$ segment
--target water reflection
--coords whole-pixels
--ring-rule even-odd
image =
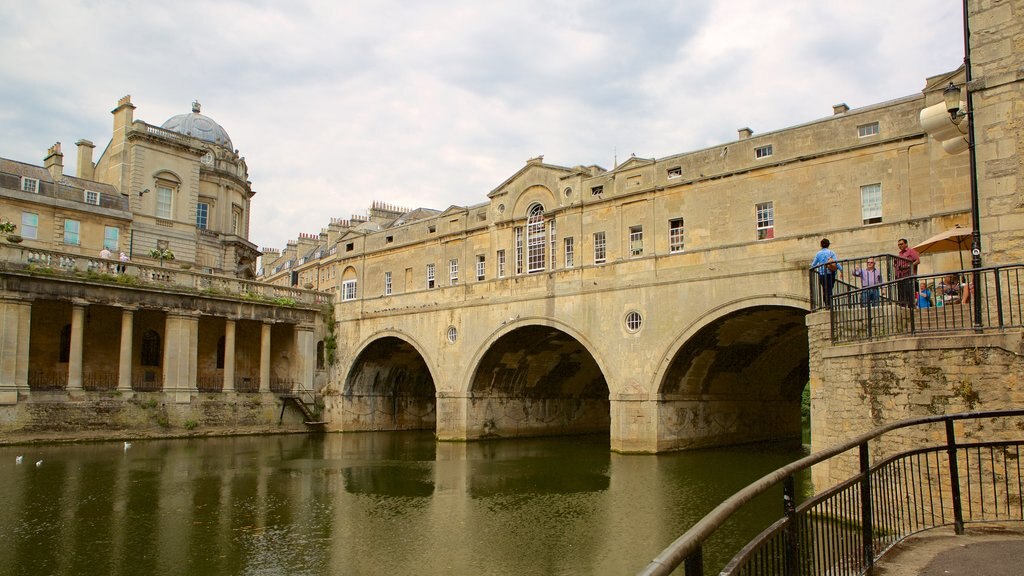
[[[430,433],[405,432],[150,441],[136,441],[128,451],[119,443],[9,447],[0,450],[0,574],[174,574],[317,575],[398,573],[437,574],[632,574],[720,500],[762,474],[801,455],[799,450],[755,447],[650,456],[626,456],[609,453],[607,437],[535,439],[479,443],[436,443]],[[781,507],[777,495],[724,532],[717,545],[722,550],[750,537]],[[708,563],[724,562],[723,553],[711,550]],[[24,455],[25,464],[15,465],[15,455]]]

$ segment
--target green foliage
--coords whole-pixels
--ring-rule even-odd
[[[328,365],[332,366],[336,363],[338,345],[336,331],[336,324],[334,314],[334,309],[333,305],[326,305],[322,311],[327,330],[327,334],[324,339],[324,346],[325,360]]]
[[[803,389],[801,400],[801,417],[803,422],[809,422],[811,413],[810,398],[810,388],[809,383]]]
[[[189,419],[184,422],[183,426],[188,430],[192,430],[198,427],[198,422],[193,419]]]
[[[0,234],[5,235],[11,234],[17,229],[17,225],[5,218],[0,218]]]
[[[170,424],[168,416],[164,414],[157,417],[157,423],[160,427],[165,428],[169,428]]]
[[[292,298],[286,297],[280,297],[274,298],[271,302],[274,304],[284,306],[296,306],[296,300]]]

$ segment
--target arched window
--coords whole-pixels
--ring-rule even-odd
[[[61,329],[60,338],[59,361],[61,363],[68,363],[70,356],[71,326],[68,324]]]
[[[533,204],[529,209],[527,215],[527,273],[533,273],[545,270],[545,254],[547,242],[546,226],[543,206],[539,204]]]
[[[161,352],[161,337],[155,330],[148,330],[142,335],[140,364],[143,366],[160,366]]]

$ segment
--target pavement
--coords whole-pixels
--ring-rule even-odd
[[[933,529],[908,538],[895,546],[876,563],[873,576],[1024,576],[1024,527],[1020,523],[1002,524],[967,525],[964,534],[957,536],[951,528]]]

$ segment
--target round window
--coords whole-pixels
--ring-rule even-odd
[[[564,195],[567,197],[571,196],[572,192],[572,188],[570,187],[566,187],[564,190]]]
[[[643,323],[643,319],[640,313],[635,311],[630,311],[625,318],[625,324],[628,331],[633,332],[639,331]]]
[[[447,331],[447,338],[450,343],[455,343],[457,339],[457,330],[454,326],[450,326]]]
[[[505,210],[505,205],[503,204],[499,204],[497,208],[498,213],[500,214],[504,212]]]

